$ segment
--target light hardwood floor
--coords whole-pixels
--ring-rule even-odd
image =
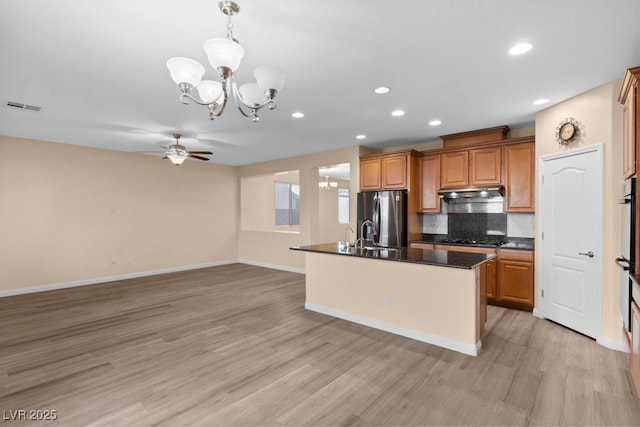
[[[238,264],[0,299],[0,405],[5,419],[16,410],[56,410],[57,422],[0,420],[4,425],[206,425],[359,425],[640,425],[640,403],[631,384],[625,354],[603,348],[592,340],[529,313],[490,307],[488,329],[480,356],[473,357],[304,310],[304,275]]]

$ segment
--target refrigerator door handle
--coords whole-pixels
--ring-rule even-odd
[[[372,230],[373,236],[373,240],[374,244],[379,242],[379,237],[377,240],[378,232],[379,228],[380,230],[380,202],[378,194],[374,199],[374,203],[373,222]],[[375,241],[378,240],[378,242]]]

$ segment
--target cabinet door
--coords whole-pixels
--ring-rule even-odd
[[[535,208],[535,146],[533,142],[529,143],[509,145],[505,146],[505,170],[506,176],[505,189],[506,203],[505,210],[508,212],[534,212]]]
[[[626,179],[634,175],[636,171],[636,155],[635,151],[636,145],[635,137],[637,124],[635,118],[635,111],[637,91],[635,85],[629,89],[630,92],[623,107],[623,178]]]
[[[382,158],[382,189],[392,189],[407,188],[407,168],[408,156],[403,155],[401,156],[391,156]]]
[[[496,275],[497,267],[497,262],[494,258],[486,263],[487,278],[486,279],[487,284],[486,288],[486,292],[487,298],[495,299],[497,296],[496,288],[497,284],[497,273]]]
[[[457,188],[469,186],[469,151],[461,151],[463,152],[445,153],[441,155],[441,182],[442,188]]]
[[[360,160],[360,186],[361,190],[376,190],[381,189],[382,184],[381,173],[381,158],[376,158],[374,159]]]
[[[534,287],[533,280],[533,263],[524,261],[498,260],[498,288],[497,286],[498,299],[502,301],[525,304],[529,306],[533,306]]]
[[[419,167],[419,171],[420,181],[419,179],[420,188],[419,192],[420,198],[420,211],[426,213],[440,213],[440,198],[438,192],[440,188],[441,169],[440,166],[440,155],[432,155],[420,158]]]
[[[469,168],[470,182],[472,186],[495,185],[502,183],[502,147],[494,147],[490,148],[469,150],[470,161]]]
[[[636,391],[640,391],[640,309],[634,300],[631,309],[631,325],[632,331],[631,346],[631,350],[629,354],[631,376],[635,384]]]

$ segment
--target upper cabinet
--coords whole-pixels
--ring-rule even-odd
[[[535,212],[535,144],[532,137],[524,139],[523,143],[509,144],[504,146],[505,170],[505,211],[510,212]]]
[[[497,185],[502,183],[502,148],[499,146],[487,148],[469,150],[469,171],[471,186]]]
[[[408,189],[410,185],[411,175],[411,160],[416,151],[406,151],[387,154],[378,154],[361,156],[360,163],[360,187],[361,191],[395,189]]]
[[[440,213],[440,199],[438,191],[441,187],[440,183],[441,175],[441,156],[437,154],[435,155],[425,155],[419,159],[419,184],[420,188],[419,195],[419,211],[425,213]]]
[[[371,190],[379,190],[382,186],[382,178],[381,159],[376,157],[377,158],[365,159],[360,159],[360,188],[362,191]]]
[[[442,153],[441,188],[446,188],[479,187],[490,185],[497,185],[502,183],[502,149],[500,145],[491,147]]]
[[[407,188],[408,184],[408,166],[409,160],[408,155],[393,155],[389,156],[386,156],[381,159],[382,163],[382,189],[400,189]]]
[[[441,173],[441,188],[459,188],[469,186],[469,152],[465,150],[465,151],[445,153],[441,155],[442,164]]]
[[[636,156],[640,151],[638,147],[640,143],[640,125],[639,123],[640,109],[638,105],[638,82],[640,79],[640,67],[636,67],[627,70],[621,89],[618,100],[623,106],[623,178],[626,179],[632,176],[636,173]]]

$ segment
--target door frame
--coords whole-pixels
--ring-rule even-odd
[[[599,216],[597,223],[601,225],[596,232],[596,239],[595,250],[597,255],[596,274],[598,286],[595,291],[596,299],[594,305],[596,309],[596,329],[595,334],[596,341],[600,343],[602,338],[602,321],[603,311],[602,300],[604,264],[604,252],[603,242],[604,220],[604,143],[598,143],[586,147],[573,149],[541,156],[538,159],[538,209],[538,227],[537,238],[541,245],[536,244],[540,261],[536,265],[537,287],[536,294],[540,303],[534,310],[534,315],[541,318],[546,319],[545,306],[542,292],[545,287],[544,280],[544,242],[542,236],[544,229],[544,191],[543,178],[546,162],[572,156],[595,152],[597,156],[597,164],[599,179],[596,179],[596,190],[600,196],[599,211],[594,213]]]

